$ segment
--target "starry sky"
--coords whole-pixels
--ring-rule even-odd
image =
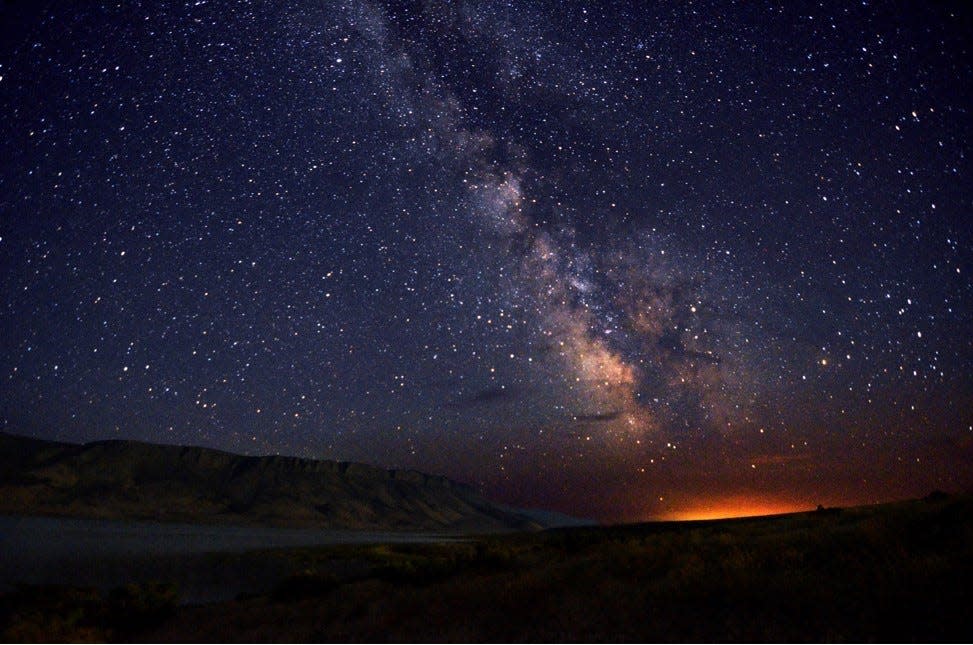
[[[68,441],[123,438],[417,468],[469,482],[495,500],[610,521],[712,516],[882,501],[973,488],[973,193],[970,162],[973,10],[961,3],[637,2],[316,0],[73,3],[6,2],[0,8],[0,420],[3,431]]]

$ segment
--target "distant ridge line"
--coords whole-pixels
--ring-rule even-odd
[[[284,455],[250,456],[205,447],[158,444],[132,440],[112,439],[76,444],[21,436],[0,431],[0,513],[52,515],[114,519],[136,519],[346,529],[481,531],[540,529],[542,525],[528,515],[486,500],[468,484],[410,469],[388,469],[351,461],[320,460]]]

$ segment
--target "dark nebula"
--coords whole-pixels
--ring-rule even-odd
[[[973,9],[957,4],[738,2],[330,2],[4,2],[0,51],[0,422],[5,431],[70,441],[123,438],[414,467],[468,481],[498,500],[609,520],[706,516],[880,501],[973,487],[973,178],[970,171]]]

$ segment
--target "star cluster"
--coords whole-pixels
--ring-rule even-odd
[[[507,502],[617,520],[867,502],[973,487],[973,297],[970,221],[973,197],[968,150],[971,132],[970,10],[961,4],[911,7],[859,4],[484,2],[210,2],[3,5],[0,55],[0,422],[6,431],[67,440],[122,438],[353,460],[446,473]]]

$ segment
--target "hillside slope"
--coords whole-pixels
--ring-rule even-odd
[[[103,441],[80,445],[46,441],[0,433],[0,513],[105,518],[352,529],[487,531],[538,527],[528,518],[488,502],[468,486],[440,477],[409,470],[386,470],[359,463],[323,461],[278,456],[250,457],[205,448],[159,445],[130,441]]]

